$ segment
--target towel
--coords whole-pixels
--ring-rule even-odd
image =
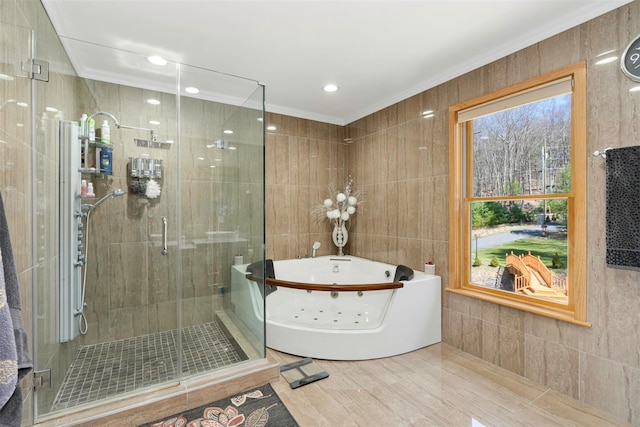
[[[0,193],[0,257],[2,261],[0,267],[0,422],[0,426],[20,426],[22,413],[22,395],[19,383],[33,366],[32,361],[28,352],[27,336],[24,330],[21,313],[21,305],[18,282],[7,223],[2,198]]]
[[[636,270],[640,269],[640,146],[606,150],[606,264],[611,267]]]

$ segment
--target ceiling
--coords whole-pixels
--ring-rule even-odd
[[[139,87],[152,86],[140,68],[149,66],[135,64],[125,56],[127,51],[143,55],[159,55],[169,60],[258,81],[266,86],[267,111],[342,125],[358,119],[630,2],[626,0],[396,0],[289,1],[147,0],[41,0],[45,7],[78,75],[82,77]],[[339,85],[338,92],[326,93],[321,88],[328,83]]]

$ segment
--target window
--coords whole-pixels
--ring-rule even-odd
[[[449,291],[590,327],[586,319],[586,77],[585,63],[579,63],[480,97],[450,107],[450,191],[451,206]]]

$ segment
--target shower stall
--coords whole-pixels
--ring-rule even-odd
[[[153,66],[143,54],[113,50],[75,40],[41,39],[33,32],[33,55],[41,58],[56,47],[48,82],[33,80],[33,166],[34,250],[37,260],[34,275],[33,310],[33,350],[36,378],[34,421],[45,420],[73,411],[135,396],[202,375],[219,373],[266,357],[264,331],[247,331],[230,301],[231,266],[240,259],[245,263],[264,259],[264,87],[258,82],[177,63]],[[79,79],[69,68],[64,51],[89,48],[96,55],[116,55],[129,69],[126,82],[112,76]],[[64,96],[54,96],[63,87]],[[110,127],[108,141],[104,126]]]

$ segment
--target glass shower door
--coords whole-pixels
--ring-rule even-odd
[[[264,88],[256,82],[193,67],[180,66],[180,121],[181,125],[180,146],[180,233],[182,237],[181,254],[183,341],[184,353],[183,368],[191,375],[202,369],[217,369],[247,360],[265,357],[264,333],[254,334],[246,328],[244,319],[237,316],[231,296],[233,274],[243,274],[241,269],[251,262],[261,260],[263,256],[264,231],[263,122]]]
[[[110,401],[175,384],[185,377],[208,373],[265,356],[264,324],[250,331],[235,311],[230,292],[233,271],[239,272],[238,266],[264,258],[263,87],[256,82],[169,62],[163,66],[151,65],[145,56],[117,50],[121,62],[130,68],[127,82],[82,78],[51,72],[49,83],[37,83],[35,114],[42,119],[34,153],[37,256],[39,260],[34,289],[36,308],[34,316],[36,370],[49,371],[52,384],[35,392],[35,420]],[[73,309],[71,334],[60,336],[60,311],[61,283],[60,223],[77,215],[78,228],[70,227],[70,239],[83,247],[70,255],[82,277],[77,289],[83,302]],[[60,209],[62,153],[59,148],[70,141],[80,153],[79,162],[67,171],[92,184],[96,196],[81,196],[80,187],[71,189],[81,208],[64,214]],[[80,129],[75,137],[63,137],[59,130],[65,126],[73,129],[83,113],[93,119],[97,134],[93,140]],[[114,55],[111,49],[66,39],[65,49],[91,49],[95,55]],[[111,171],[101,170],[102,151],[108,149]],[[104,121],[110,128],[110,142],[102,141]],[[187,86],[199,87],[199,94],[184,92]]]

